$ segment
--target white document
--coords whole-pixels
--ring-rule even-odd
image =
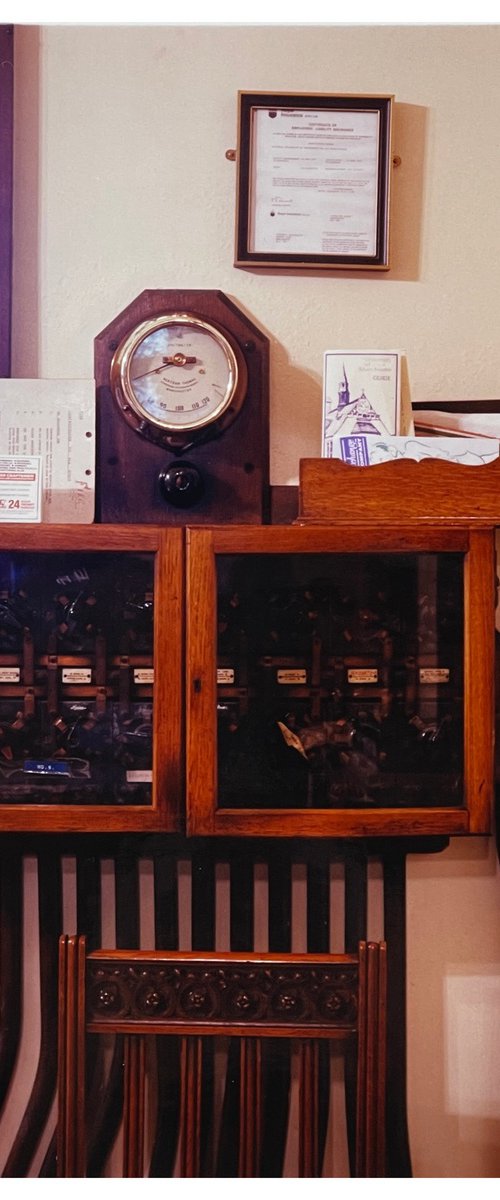
[[[252,126],[249,248],[251,252],[375,256],[377,245],[377,202],[380,120],[380,113],[375,110],[345,110],[273,109],[256,107],[252,115]]]
[[[41,500],[42,462],[40,456],[14,456],[4,457],[0,455],[0,521],[11,522],[41,522]]]
[[[459,437],[489,437],[495,440],[500,440],[500,412],[463,412],[465,413],[437,410],[420,410],[415,409],[413,415],[416,429],[425,435],[427,430],[431,433],[441,433]]]
[[[95,385],[93,380],[0,379],[0,456],[40,456],[42,463],[42,521],[49,523],[92,523],[95,511]]]

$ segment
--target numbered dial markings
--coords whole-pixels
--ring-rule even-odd
[[[129,407],[142,419],[169,432],[201,429],[223,417],[240,395],[244,384],[241,366],[235,351],[226,336],[213,325],[189,314],[171,314],[149,320],[136,327],[122,342],[113,359],[111,374],[113,389],[122,407]]]

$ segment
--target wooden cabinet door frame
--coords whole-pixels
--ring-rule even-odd
[[[494,628],[494,537],[492,528],[430,525],[359,526],[224,527],[187,530],[187,669],[186,806],[187,832],[192,835],[340,837],[443,835],[488,832],[492,802],[494,705],[493,700]],[[220,808],[217,803],[216,558],[218,554],[403,553],[419,552],[464,553],[464,801],[462,806],[362,809]]]
[[[183,581],[183,539],[181,530],[154,526],[110,526],[4,525],[0,530],[0,551],[23,552],[34,555],[56,553],[123,553],[125,571],[129,552],[152,552],[155,557],[154,580],[154,637],[153,752],[151,804],[121,805],[107,803],[87,805],[4,803],[0,806],[0,831],[96,832],[175,831],[182,828],[182,762],[183,712],[182,679],[184,586]]]

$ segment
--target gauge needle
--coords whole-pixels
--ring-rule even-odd
[[[137,376],[133,377],[132,382],[139,380],[151,374],[158,373],[166,366],[174,365],[179,366],[183,366],[192,364],[196,362],[196,356],[187,356],[181,353],[177,353],[172,356],[164,356],[160,366],[151,369]]]

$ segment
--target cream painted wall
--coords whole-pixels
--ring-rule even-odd
[[[498,397],[500,374],[500,286],[498,220],[500,181],[498,135],[500,27],[84,26],[25,27],[16,29],[16,84],[14,302],[14,372],[15,376],[91,377],[94,336],[144,288],[217,287],[235,300],[270,337],[272,478],[276,484],[296,481],[299,457],[319,454],[322,356],[325,347],[400,347],[407,355],[412,400]],[[494,1176],[500,1173],[500,878],[491,841],[466,839],[439,856],[412,857],[409,867],[409,1111],[414,1170],[417,1176]],[[235,167],[224,156],[235,143],[237,89],[395,94],[394,150],[403,160],[393,176],[392,269],[388,274],[252,273],[232,267]]]

